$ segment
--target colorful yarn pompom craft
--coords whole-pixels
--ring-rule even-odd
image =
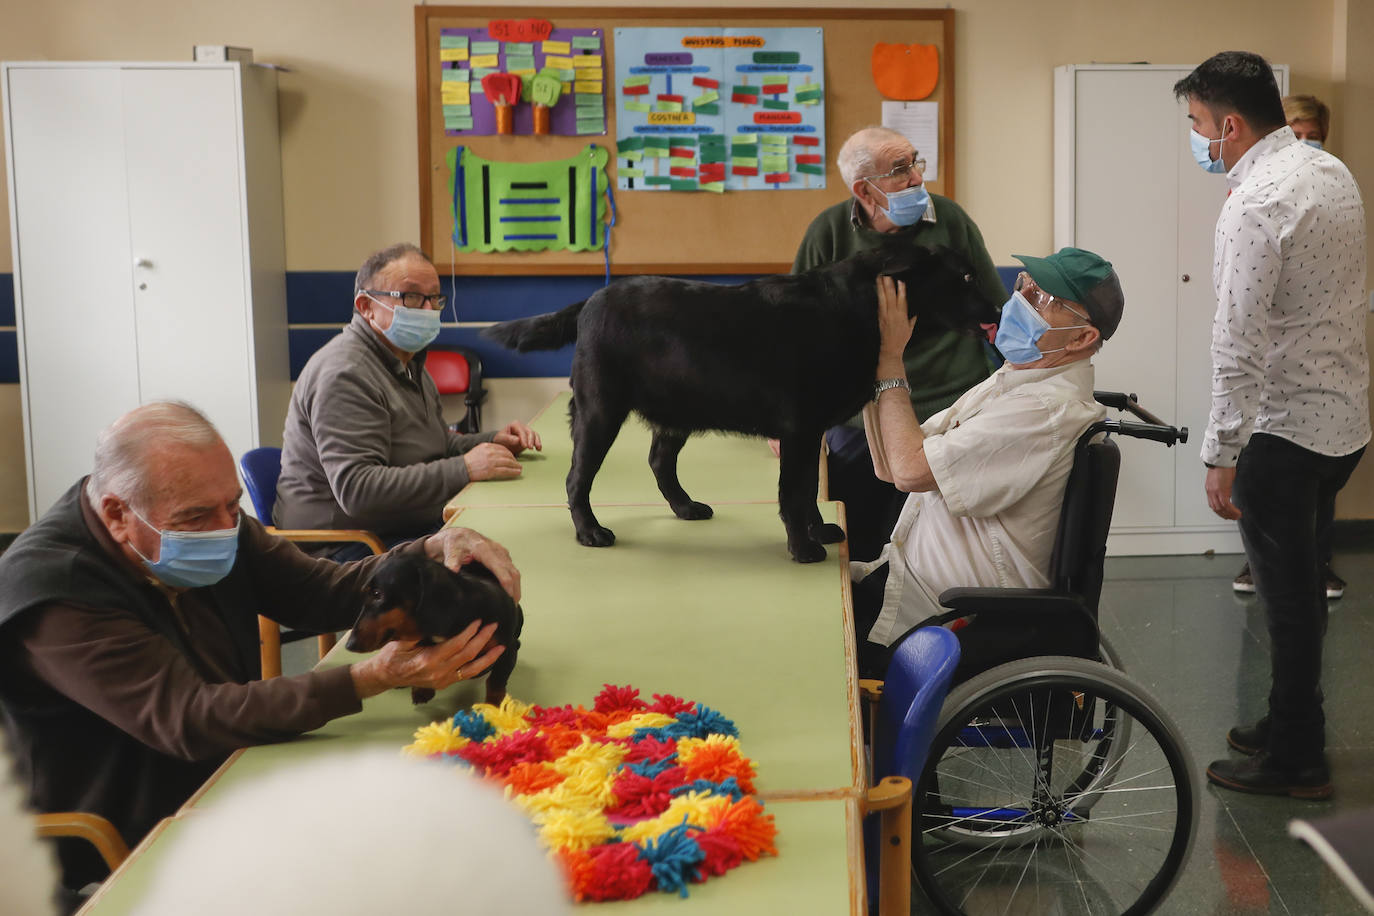
[[[654,694],[652,704],[640,698],[637,688],[606,684],[589,709],[581,706],[539,707],[507,697],[499,707],[482,703],[418,730],[406,753],[464,764],[476,775],[503,786],[507,797],[529,814],[542,844],[563,870],[572,895],[578,902],[632,899],[652,891],[688,897],[689,886],[721,875],[747,861],[775,855],[776,826],[754,794],[755,765],[741,753],[737,727],[714,709],[669,695]]]

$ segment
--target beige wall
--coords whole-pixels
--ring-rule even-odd
[[[288,269],[348,270],[380,242],[418,235],[412,4],[401,0],[240,0],[232,4],[202,0],[54,0],[0,0],[0,59],[188,59],[194,43],[221,43],[253,47],[256,59],[292,67],[280,80]],[[1223,48],[1252,49],[1292,68],[1292,88],[1332,99],[1334,111],[1333,148],[1348,162],[1366,189],[1374,185],[1374,64],[1363,52],[1374,36],[1374,11],[1362,2],[1267,0],[1158,0],[1150,4],[1081,0],[965,0],[957,5],[956,59],[958,198],[980,224],[995,262],[1007,264],[1013,251],[1047,250],[1051,245],[1052,67],[1097,61],[1192,64]],[[22,467],[12,468],[13,454],[0,451],[0,531],[23,524]],[[1342,516],[1374,517],[1374,467],[1369,461],[1341,505]],[[0,385],[0,438],[19,438],[17,398]],[[838,5],[832,0],[755,0],[749,5],[800,8]],[[0,273],[12,269],[8,221],[0,225]],[[99,239],[73,239],[73,257],[79,262],[82,250]],[[645,0],[618,6],[672,6],[664,0]],[[910,3],[869,0],[868,6],[902,8]],[[867,62],[828,61],[828,66],[867,66]],[[1121,175],[1121,181],[1150,180],[1148,175]],[[582,6],[582,0],[541,6]]]

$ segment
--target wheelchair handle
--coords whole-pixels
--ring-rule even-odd
[[[1113,433],[1134,438],[1142,438],[1162,442],[1169,446],[1188,441],[1188,428],[1169,425],[1140,405],[1136,394],[1094,390],[1094,398],[1106,407],[1129,412],[1144,422],[1138,423],[1127,421],[1106,420],[1093,424],[1089,431]]]

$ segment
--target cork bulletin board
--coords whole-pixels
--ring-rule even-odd
[[[937,155],[917,145],[920,155],[939,164],[926,183],[936,193],[954,197],[954,10],[842,9],[670,9],[417,6],[415,18],[421,243],[444,275],[599,274],[606,268],[598,241],[608,237],[612,273],[739,274],[786,272],[807,225],[823,208],[850,196],[834,162],[843,140],[860,127],[880,123],[893,79],[874,72],[877,45],[908,45],[926,58],[924,75],[904,82],[908,97],[917,97]],[[514,187],[542,187],[542,169],[558,177],[547,193],[548,213],[566,213],[566,229],[546,232],[559,248],[520,251],[540,243],[479,244],[495,220],[555,220],[554,216],[519,216],[485,203],[475,169],[486,163],[511,173]],[[741,125],[737,116],[711,138],[669,126],[641,137],[646,109],[669,124],[705,123],[719,109],[725,121],[732,104],[763,127]],[[795,72],[779,76],[773,66],[727,68],[648,66],[658,63],[708,62],[707,45],[757,54],[732,60],[787,61]],[[481,77],[501,69],[525,73],[524,98],[485,91]],[[545,133],[533,133],[530,86],[536,73],[549,102]],[[697,55],[653,54],[645,36],[666,36]],[[495,133],[493,114],[508,99],[513,102],[509,133]],[[546,238],[544,225],[533,221],[509,237],[525,240]],[[606,185],[614,195],[615,225],[607,235],[593,223],[610,217]],[[561,73],[563,91],[549,93],[548,75]],[[466,181],[454,188],[455,160]],[[634,60],[616,61],[618,45]],[[770,49],[802,47],[800,55]]]

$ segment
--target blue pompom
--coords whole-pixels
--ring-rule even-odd
[[[649,864],[659,889],[665,892],[678,892],[681,897],[688,897],[687,884],[696,873],[696,865],[705,859],[705,853],[688,831],[687,821],[685,817],[683,823],[660,834],[656,842],[651,839],[644,845],[637,844],[642,859]]]
[[[497,734],[497,730],[479,713],[469,710],[461,710],[453,716],[453,725],[463,737],[475,742],[481,742]]]

